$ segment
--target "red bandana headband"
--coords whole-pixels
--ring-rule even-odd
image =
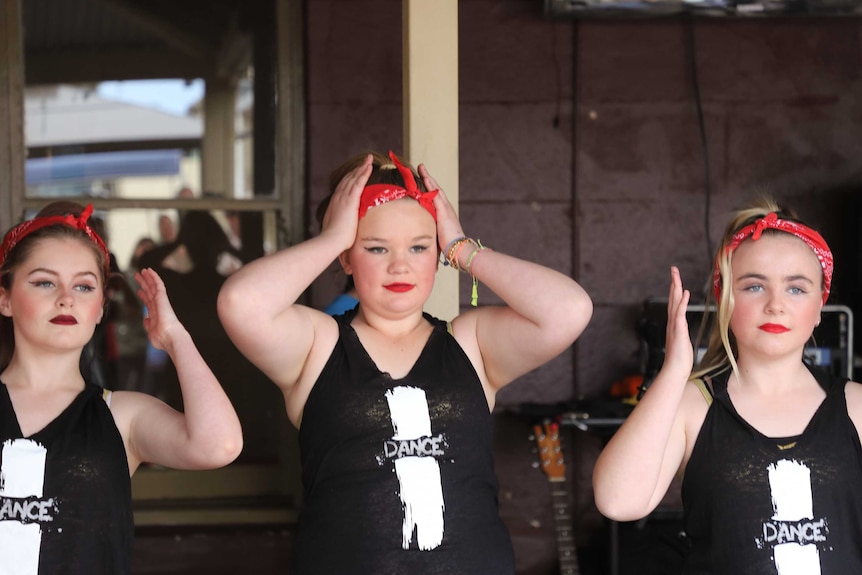
[[[776,213],[772,212],[753,223],[741,229],[733,235],[729,243],[725,248],[725,252],[728,256],[738,247],[740,243],[750,236],[752,240],[758,240],[765,229],[774,229],[789,233],[802,240],[813,250],[819,261],[823,271],[824,283],[823,304],[827,301],[830,291],[833,272],[833,254],[824,239],[818,232],[800,223],[779,219]],[[716,300],[720,300],[721,286],[719,263],[717,258],[715,263],[714,274],[714,291]]]
[[[106,245],[96,232],[86,223],[93,211],[93,207],[90,203],[77,218],[71,214],[61,215],[37,217],[23,222],[10,230],[6,235],[0,247],[0,268],[2,266],[9,254],[20,241],[30,234],[40,229],[54,225],[65,225],[82,231],[97,245],[104,255],[104,263],[106,278],[109,273],[109,263],[110,259]]]
[[[392,184],[373,184],[365,187],[361,196],[359,210],[359,218],[364,217],[370,208],[392,201],[408,197],[416,199],[422,207],[428,211],[436,222],[437,216],[433,201],[440,190],[423,192],[418,188],[412,171],[401,163],[394,153],[390,151],[389,156],[402,176],[407,188]]]

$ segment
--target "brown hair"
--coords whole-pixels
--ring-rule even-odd
[[[351,157],[330,173],[328,184],[330,193],[319,204],[316,211],[316,219],[318,226],[322,227],[323,218],[337,186],[346,175],[354,169],[361,165],[369,154],[372,156],[372,171],[366,185],[381,184],[391,184],[404,187],[406,185],[403,178],[388,155],[372,151],[357,154]],[[414,178],[420,191],[427,192],[423,180],[412,166],[402,160],[402,164],[413,172]]]
[[[70,226],[59,223],[36,230],[20,239],[8,253],[0,268],[0,285],[7,293],[11,290],[16,270],[27,261],[33,250],[41,240],[48,238],[67,238],[80,240],[91,247],[99,268],[103,289],[105,289],[108,280],[105,276],[106,265],[105,256],[100,247],[89,238],[84,231]],[[10,317],[0,316],[0,371],[4,370],[11,360],[15,348],[13,323]],[[85,208],[76,203],[67,201],[56,201],[44,207],[35,217],[61,216],[70,214],[78,218]]]
[[[323,220],[333,195],[338,185],[345,176],[364,162],[368,155],[372,155],[372,172],[369,177],[367,185],[378,184],[392,184],[400,186],[406,186],[403,178],[393,162],[387,155],[374,151],[369,151],[354,155],[331,172],[328,179],[329,193],[318,205],[315,213],[318,228],[322,229]],[[421,178],[412,166],[402,160],[402,164],[412,170],[418,188],[423,192],[427,191]],[[354,287],[354,281],[352,276],[348,275],[343,291],[348,291]]]

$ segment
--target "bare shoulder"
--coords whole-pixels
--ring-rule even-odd
[[[862,384],[854,381],[848,381],[845,386],[845,394],[848,412],[850,417],[857,429],[862,433]]]
[[[450,322],[451,332],[457,341],[464,347],[466,342],[468,346],[471,341],[476,342],[476,323],[479,313],[482,308],[465,311],[461,313]]]
[[[451,321],[451,332],[453,336],[469,358],[484,385],[486,384],[487,380],[484,369],[484,363],[478,339],[477,328],[477,323],[480,316],[484,313],[488,313],[490,308],[483,307],[465,311]]]
[[[132,391],[112,391],[109,397],[105,398],[109,405],[110,410],[120,431],[124,436],[132,419],[142,410],[161,405],[166,405],[159,399],[151,395],[144,393]]]
[[[321,348],[328,347],[327,358],[338,337],[338,324],[331,316],[319,310],[304,305],[295,305],[276,322],[276,326],[268,336],[262,338],[260,333],[247,340],[241,340],[238,346],[241,352],[284,392],[288,392],[292,388],[308,373],[309,367],[321,353]]]
[[[480,307],[482,308],[471,309],[461,313],[450,322],[450,332],[459,344],[472,359],[474,351],[481,356],[479,344],[478,324],[482,315],[493,313],[491,307]]]
[[[855,404],[859,407],[862,407],[862,384],[854,381],[847,381],[845,385],[845,395],[847,399],[848,409],[851,407],[851,402]]]
[[[689,380],[686,384],[680,404],[678,417],[680,417],[684,423],[687,436],[695,435],[699,432],[713,399],[707,387],[695,380]]]
[[[703,414],[705,416],[706,412],[713,401],[713,390],[711,382],[707,379],[701,378],[696,379],[691,379],[687,381],[683,394],[682,405],[685,410]]]
[[[314,327],[314,337],[305,360],[305,364],[297,383],[310,380],[315,382],[333,351],[339,338],[340,329],[338,321],[325,313],[314,310],[310,310]]]
[[[313,315],[315,321],[314,338],[302,365],[296,375],[285,379],[271,378],[285,397],[287,412],[291,420],[297,427],[307,399],[311,391],[331,356],[338,341],[340,331],[338,322],[330,316],[321,312]]]
[[[161,413],[180,415],[159,399],[149,394],[131,391],[114,391],[104,398],[107,402],[115,424],[122,438],[127,454],[129,469],[133,473],[141,461],[134,447],[133,429],[139,428],[138,422],[144,422],[157,428],[164,419],[159,419]]]

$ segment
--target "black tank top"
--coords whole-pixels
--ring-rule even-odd
[[[682,489],[686,532],[692,544],[684,574],[755,575],[859,575],[862,571],[862,450],[858,433],[848,415],[845,394],[845,380],[811,369],[827,395],[801,436],[785,438],[768,438],[749,425],[735,410],[726,391],[729,371],[713,379],[714,399],[709,409],[686,468]]]
[[[6,386],[0,383],[0,471],[3,479],[0,483],[0,575],[11,567],[16,575],[66,574],[70,575],[129,574],[133,535],[133,519],[131,509],[131,486],[126,454],[123,441],[99,387],[89,384],[60,415],[40,431],[27,438],[23,438]]]
[[[441,321],[425,316],[435,327],[415,365],[406,377],[396,380],[376,368],[350,324],[356,310],[338,316],[340,338],[306,402],[299,435],[306,501],[295,542],[291,573],[296,575],[319,574],[436,574],[503,575],[515,573],[512,544],[497,509],[497,485],[492,458],[492,421],[482,386],[469,359]]]

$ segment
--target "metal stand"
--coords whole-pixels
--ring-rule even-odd
[[[613,432],[623,424],[626,418],[610,417],[602,417],[594,418],[585,412],[569,412],[561,414],[559,421],[561,426],[570,426],[585,432]],[[608,575],[619,575],[619,523],[613,520],[607,519],[609,530],[609,562],[610,570]]]

